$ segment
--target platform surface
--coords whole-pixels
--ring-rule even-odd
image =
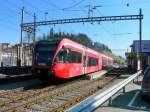
[[[87,79],[92,80],[97,79],[101,77],[107,73],[107,71],[106,70],[103,70],[93,73],[87,75]]]
[[[142,99],[141,98],[141,92],[140,94],[141,84],[142,77],[141,75],[138,79],[138,83],[136,79],[134,83],[132,82],[126,86],[126,92],[124,95],[122,91],[118,92],[113,98],[112,104],[110,107],[108,104],[108,102],[107,102],[102,106],[98,108],[96,108],[98,109],[94,111],[97,112],[150,112],[150,101],[146,101]]]

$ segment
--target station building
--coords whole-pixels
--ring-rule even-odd
[[[136,70],[137,66],[137,62],[138,56],[140,49],[140,41],[138,40],[134,40],[132,45],[130,46],[131,48],[131,52],[127,53],[126,54],[127,60],[128,62],[128,66],[132,68],[135,68]],[[141,66],[140,64],[141,68],[144,68],[146,65],[150,66],[150,40],[142,40],[142,44],[141,48],[142,46],[141,61]]]

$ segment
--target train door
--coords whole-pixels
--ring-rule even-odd
[[[86,59],[87,61],[86,52],[86,48],[84,49],[83,58],[83,74],[86,74],[87,65],[86,61],[87,63]]]
[[[103,69],[102,68],[102,57],[100,56],[99,55],[98,60],[99,70]]]

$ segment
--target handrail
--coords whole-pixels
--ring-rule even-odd
[[[100,94],[96,96],[92,96],[88,98],[80,103],[67,110],[69,112],[90,112],[94,110],[100,106],[104,103],[114,95],[121,89],[125,87],[126,85],[137,77],[141,74],[141,71],[138,71],[138,72],[132,75],[126,79],[122,81],[110,88]]]

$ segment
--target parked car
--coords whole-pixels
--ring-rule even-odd
[[[150,67],[147,67],[143,73],[144,76],[143,77],[141,88],[141,98],[144,99],[150,99]]]

